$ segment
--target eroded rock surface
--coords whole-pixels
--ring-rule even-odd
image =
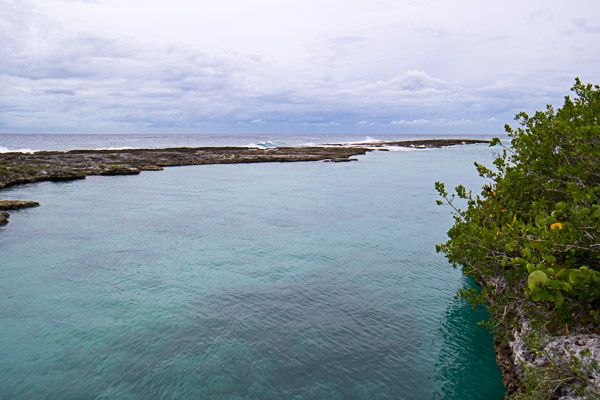
[[[138,174],[142,171],[159,170],[169,166],[270,162],[329,161],[339,162],[356,160],[349,157],[389,146],[399,146],[423,148],[487,142],[483,140],[455,139],[433,139],[394,142],[359,143],[340,145],[329,145],[298,147],[279,147],[266,149],[242,147],[215,147],[147,149],[99,150],[44,151],[32,153],[0,153],[0,188],[16,184],[44,181],[56,181],[82,179],[89,175],[127,175]]]
[[[14,184],[44,181],[82,179],[89,175],[124,175],[139,174],[141,170],[160,170],[168,166],[237,163],[313,161],[347,159],[354,155],[365,154],[369,149],[358,147],[283,147],[266,149],[239,147],[212,147],[190,148],[108,150],[74,150],[65,152],[55,151],[43,151],[32,153],[0,153],[0,188]]]
[[[13,200],[0,200],[0,210],[18,210],[18,209],[34,207],[40,206],[40,203],[39,203],[35,201]]]
[[[4,225],[8,223],[9,219],[9,213],[4,211],[0,211],[0,225]]]
[[[546,386],[553,394],[553,398],[565,400],[600,398],[600,333],[576,332],[577,327],[571,327],[572,333],[565,325],[563,334],[551,334],[545,327],[543,314],[533,313],[527,305],[537,308],[529,302],[516,303],[505,303],[505,296],[512,291],[505,277],[500,275],[477,280],[478,285],[490,284],[494,289],[487,299],[489,304],[501,309],[494,339],[497,364],[502,372],[507,399],[523,396],[534,398],[538,387]]]

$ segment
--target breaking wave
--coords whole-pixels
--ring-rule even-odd
[[[9,149],[5,147],[1,146],[0,147],[0,153],[18,152],[23,153],[32,153],[36,151],[31,149],[26,148],[18,149]]]

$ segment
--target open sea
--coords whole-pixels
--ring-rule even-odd
[[[474,160],[490,166],[495,150],[483,144],[438,149],[370,152],[351,163],[312,162],[210,165],[167,168],[163,171],[145,171],[136,176],[91,176],[79,181],[22,185],[0,190],[0,199],[39,200],[41,207],[11,212],[10,223],[0,228],[0,399],[292,399],[296,400],[471,399],[503,399],[504,391],[489,332],[475,323],[488,318],[485,309],[473,309],[455,295],[458,289],[474,285],[435,251],[435,244],[443,242],[453,220],[448,206],[437,206],[434,181],[444,181],[449,188],[461,183],[476,192],[484,182],[473,168]],[[407,135],[97,135],[0,135],[0,151],[15,151],[203,146],[275,146],[415,138]]]

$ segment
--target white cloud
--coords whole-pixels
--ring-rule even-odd
[[[408,120],[395,120],[390,122],[391,125],[417,126],[421,125],[442,126],[449,127],[466,126],[475,124],[476,122],[472,120],[467,119],[453,120],[449,120],[442,118],[443,119],[431,120],[422,119]]]
[[[541,109],[548,103],[561,103],[576,75],[584,81],[600,82],[600,55],[592,50],[596,47],[598,25],[588,18],[600,12],[600,3],[575,0],[567,4],[537,0],[525,3],[509,0],[499,3],[464,0],[452,3],[436,0],[418,2],[385,0],[327,1],[224,0],[217,2],[137,0],[46,0],[42,2],[0,0],[0,131],[36,131],[44,128],[59,131],[66,127],[83,130],[204,129],[225,131],[247,123],[264,129],[298,126],[323,130],[338,126],[416,128],[459,126],[476,130],[496,120],[510,122],[516,111]]]
[[[304,122],[303,125],[308,126],[327,127],[335,127],[340,126],[340,124],[336,122],[332,121],[328,122]]]
[[[405,120],[395,120],[390,122],[391,125],[420,125],[429,124],[432,122],[431,121],[423,119],[418,119],[414,120],[409,120],[411,121]]]

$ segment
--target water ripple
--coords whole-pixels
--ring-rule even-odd
[[[0,292],[0,385],[6,398],[93,398],[320,399],[475,398],[483,390],[490,399],[504,397],[489,334],[472,327],[482,316],[452,297],[464,283],[460,271],[452,270],[432,246],[444,239],[444,228],[452,219],[436,209],[431,181],[464,181],[472,164],[467,155],[432,152],[374,153],[360,160],[360,166],[313,163],[209,166],[178,168],[119,179],[96,177],[61,185],[42,184],[8,190],[5,197],[32,198],[44,204],[32,215],[20,214],[0,233]]]

